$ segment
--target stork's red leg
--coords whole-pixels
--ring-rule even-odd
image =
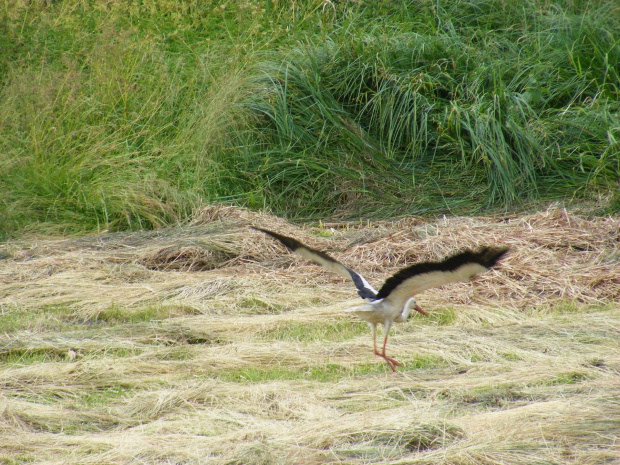
[[[402,364],[394,359],[386,356],[386,346],[388,338],[388,334],[386,334],[384,340],[384,342],[381,355],[387,362],[396,366],[402,366]]]
[[[373,339],[374,353],[375,355],[383,358],[387,363],[393,372],[396,372],[395,366],[402,366],[402,364],[390,357],[386,356],[385,351],[388,337],[387,333],[384,339],[383,349],[381,353],[378,352],[376,345],[376,334],[373,334]]]
[[[377,352],[376,341],[376,333],[377,332],[373,331],[373,343],[374,353],[375,355],[379,355],[378,350]]]

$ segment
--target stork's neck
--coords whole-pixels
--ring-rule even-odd
[[[416,306],[416,302],[415,298],[411,297],[405,304],[403,310],[401,314],[402,315],[401,319],[405,320],[407,319],[412,309]]]

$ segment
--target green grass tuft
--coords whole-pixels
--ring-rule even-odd
[[[551,380],[546,383],[549,385],[575,384],[591,379],[588,374],[580,372],[564,372],[566,373],[561,373]]]
[[[20,330],[28,330],[39,331],[43,329],[60,330],[67,328],[67,320],[73,319],[75,315],[75,310],[68,304],[62,305],[45,306],[35,311],[31,309],[23,309],[17,306],[4,306],[0,314],[0,327],[4,333],[11,333]]]
[[[127,397],[130,391],[127,386],[121,385],[109,386],[102,388],[80,393],[78,397],[75,400],[76,406],[90,408],[109,405],[108,404],[113,403],[120,399]]]
[[[377,362],[349,365],[344,365],[333,363],[302,368],[289,368],[282,366],[251,367],[216,373],[217,378],[224,381],[258,383],[279,380],[304,380],[320,382],[333,382],[354,377],[390,372],[389,368],[381,359],[377,358]],[[408,371],[430,369],[445,366],[446,362],[443,358],[434,356],[415,356],[413,360],[401,361],[404,367],[399,367],[399,371]]]
[[[305,342],[316,341],[341,341],[348,340],[361,335],[369,333],[368,325],[362,322],[352,321],[340,320],[333,322],[289,322],[277,328],[267,330],[263,333],[263,337],[268,340],[281,340]]]
[[[178,316],[191,315],[197,313],[193,308],[176,305],[156,305],[133,309],[120,307],[114,305],[97,313],[84,315],[81,311],[70,303],[60,305],[45,306],[34,311],[30,309],[25,310],[18,307],[4,307],[0,313],[0,326],[5,333],[10,333],[22,330],[29,330],[39,332],[56,330],[57,331],[85,329],[97,324],[120,325],[127,323],[135,323],[166,319]]]
[[[10,365],[16,365],[21,366],[45,363],[64,362],[72,362],[79,357],[94,357],[101,358],[105,357],[120,358],[131,357],[140,354],[143,350],[130,347],[90,349],[86,350],[79,349],[47,347],[35,348],[12,348],[8,347],[0,350],[0,363]]]
[[[451,325],[455,323],[457,319],[457,315],[455,309],[450,307],[445,308],[441,308],[433,308],[432,312],[429,312],[428,317],[423,318],[416,318],[414,321],[418,324],[431,324],[439,326],[444,326]]]
[[[37,458],[35,455],[29,454],[19,454],[21,455],[16,455],[10,458],[1,456],[0,457],[2,460],[3,465],[21,465],[27,463],[32,463],[36,462]]]
[[[239,301],[238,306],[241,312],[245,313],[256,314],[280,314],[285,310],[285,306],[277,303],[269,302],[259,298],[255,297],[245,297]]]
[[[523,357],[518,354],[512,352],[502,353],[502,358],[503,358],[508,361],[518,361],[523,360]]]
[[[618,307],[616,303],[602,303],[586,304],[573,300],[559,300],[549,304],[537,306],[525,309],[528,314],[541,315],[552,315],[560,317],[563,315],[568,315],[578,313],[585,313],[583,314],[605,311],[615,311]]]
[[[462,393],[456,393],[448,397],[464,404],[469,404],[478,408],[487,409],[507,409],[514,408],[515,404],[521,403],[524,404],[536,400],[537,397],[523,390],[512,384],[500,384],[475,388]]]
[[[133,323],[146,322],[154,320],[159,320],[171,317],[176,309],[170,308],[163,306],[150,306],[137,309],[129,309],[117,306],[112,306],[98,313],[93,318],[94,323],[120,324],[125,323]]]

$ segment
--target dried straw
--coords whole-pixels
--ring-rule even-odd
[[[529,215],[507,218],[413,218],[368,224],[346,223],[299,227],[269,215],[231,207],[211,207],[200,212],[192,224],[151,232],[95,235],[78,239],[28,238],[0,245],[0,298],[0,311],[6,324],[0,337],[0,355],[4,360],[0,374],[0,462],[123,464],[137,463],[244,464],[385,463],[455,465],[546,463],[614,463],[620,455],[620,386],[620,316],[616,309],[620,290],[619,218],[587,218],[556,207]],[[429,366],[406,369],[393,376],[372,353],[371,337],[340,310],[359,301],[349,281],[304,261],[249,225],[277,230],[333,255],[377,285],[399,268],[419,260],[438,259],[463,248],[489,244],[510,246],[510,253],[497,268],[468,283],[425,292],[419,296],[432,318],[415,317],[393,329],[389,350],[402,363],[429,360]],[[146,308],[157,311],[149,321],[130,320]],[[432,317],[454,310],[454,321],[446,323]],[[120,321],[102,319],[120,307]],[[326,374],[327,381],[313,379],[313,373]],[[23,326],[11,330],[13,316]],[[298,326],[302,329],[288,338],[287,331]]]
[[[477,278],[473,284],[455,285],[439,290],[430,290],[420,297],[436,304],[479,304],[522,308],[551,304],[556,301],[588,303],[617,301],[620,296],[620,220],[616,218],[587,218],[553,207],[546,211],[516,218],[443,218],[438,220],[406,219],[369,225],[340,224],[335,227],[298,227],[269,215],[231,207],[214,207],[203,211],[192,225],[147,233],[104,234],[78,239],[40,239],[36,241],[17,241],[1,245],[0,249],[12,257],[0,263],[0,305],[27,308],[78,302],[82,308],[101,309],[119,301],[124,306],[140,306],[177,300],[203,311],[216,311],[207,301],[217,296],[229,296],[235,302],[255,298],[269,302],[274,292],[291,285],[314,294],[318,300],[332,298],[343,301],[356,296],[347,280],[324,272],[320,267],[306,262],[263,234],[248,228],[250,224],[266,227],[294,237],[311,246],[328,252],[347,265],[363,273],[375,286],[402,267],[421,260],[435,260],[461,249],[487,245],[507,245],[511,250],[498,268]],[[324,287],[320,292],[311,290],[316,286]],[[327,233],[331,238],[318,237]]]

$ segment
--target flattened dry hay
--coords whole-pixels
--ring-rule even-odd
[[[226,264],[236,258],[236,254],[230,252],[213,250],[207,250],[197,247],[180,247],[170,246],[147,255],[138,260],[139,264],[144,265],[147,269],[161,271],[171,270],[178,271],[205,271],[226,266]]]
[[[132,463],[239,464],[329,464],[520,465],[524,463],[614,463],[620,455],[620,388],[617,379],[620,368],[620,287],[619,218],[586,218],[558,208],[519,217],[406,219],[369,223],[331,223],[300,227],[267,214],[222,206],[206,208],[191,224],[149,232],[102,234],[75,239],[43,238],[19,240],[0,245],[0,399],[1,463]],[[508,245],[510,252],[497,267],[468,283],[427,290],[417,297],[430,316],[413,315],[407,322],[393,328],[388,350],[404,365],[395,375],[372,352],[372,339],[366,325],[341,310],[360,301],[350,281],[303,260],[251,225],[278,231],[328,253],[365,276],[375,286],[402,267],[418,261],[439,259],[467,247]]]
[[[317,299],[333,296],[342,301],[356,297],[348,281],[300,258],[260,232],[250,229],[250,225],[265,227],[296,238],[310,246],[325,251],[362,274],[376,287],[400,268],[421,260],[436,260],[462,249],[488,245],[510,246],[509,253],[497,268],[480,276],[472,283],[454,285],[425,292],[421,297],[437,304],[480,304],[523,308],[567,299],[587,303],[616,301],[620,296],[620,239],[618,218],[585,218],[557,208],[526,216],[510,218],[444,218],[437,220],[409,218],[393,222],[378,222],[365,226],[353,223],[301,228],[269,215],[231,207],[214,207],[203,210],[192,225],[151,232],[104,234],[76,239],[40,239],[36,241],[18,241],[1,245],[2,252],[9,257],[0,263],[0,305],[32,307],[74,302],[83,307],[103,308],[115,302],[135,306],[166,302],[176,298],[203,311],[214,311],[204,302],[226,290],[233,303],[254,298],[266,302],[284,287],[292,285],[311,293],[313,287],[322,286],[324,290],[314,291]]]

